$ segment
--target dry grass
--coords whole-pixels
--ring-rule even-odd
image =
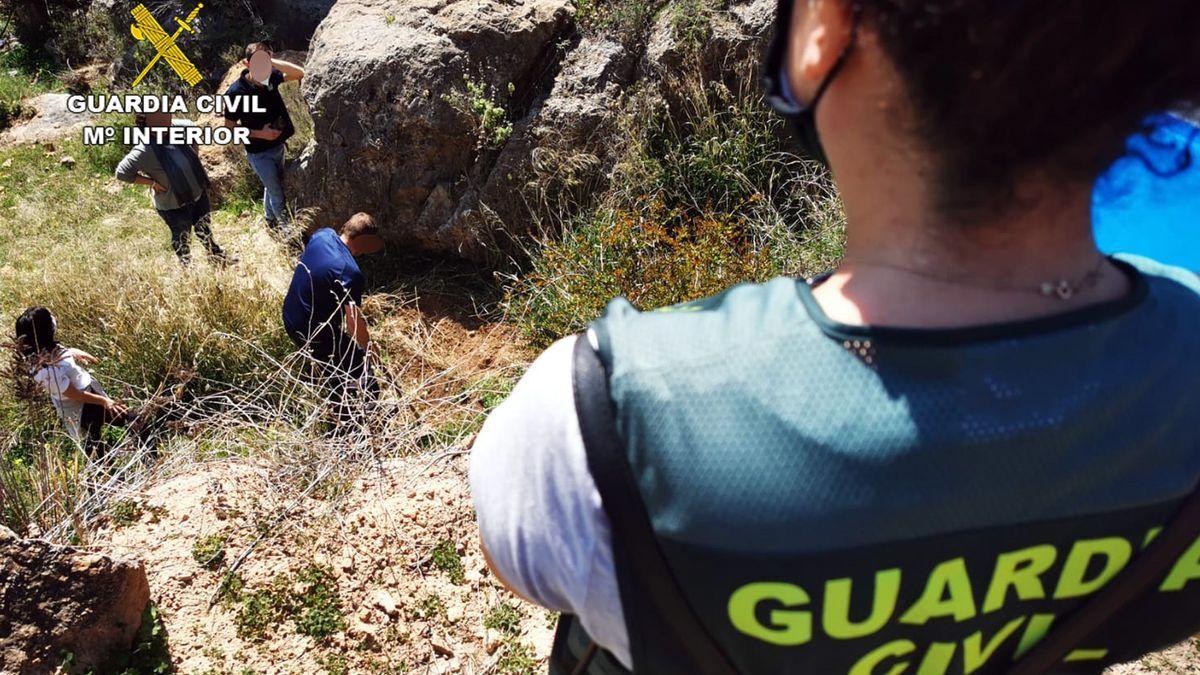
[[[791,155],[783,123],[766,109],[756,94],[737,95],[719,84],[703,84],[696,65],[672,92],[679,103],[670,111],[655,91],[635,91],[615,137],[623,139],[609,188],[597,198],[562,198],[560,161],[547,171],[540,208],[542,237],[527,249],[528,270],[512,279],[508,313],[535,343],[545,344],[579,329],[598,316],[612,297],[624,296],[641,309],[651,309],[708,296],[743,281],[762,281],[781,275],[805,276],[829,269],[841,255],[844,226],[840,202],[825,169]]]

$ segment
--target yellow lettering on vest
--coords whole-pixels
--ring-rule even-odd
[[[1162,530],[1161,526],[1155,527],[1148,531],[1143,541],[1142,545],[1142,549],[1147,548],[1159,534]]]
[[[929,648],[922,660],[916,675],[944,675],[948,672],[957,648],[956,643],[946,643],[934,642]]]
[[[1132,556],[1132,546],[1129,541],[1118,537],[1077,541],[1073,546],[1064,564],[1062,573],[1054,593],[1054,599],[1074,598],[1090,594],[1102,587],[1124,568]],[[1104,568],[1093,579],[1085,579],[1089,567],[1097,556],[1104,556]]]
[[[741,632],[769,643],[782,646],[798,646],[806,643],[812,638],[812,620],[809,612],[794,609],[807,604],[811,599],[801,587],[789,583],[773,582],[758,582],[745,585],[731,595],[728,605],[729,618],[733,626]],[[756,610],[763,601],[782,604],[785,608],[770,610],[770,625],[765,625],[758,620]]]
[[[1071,652],[1064,658],[1064,662],[1069,662],[1091,661],[1100,660],[1106,657],[1108,653],[1108,649],[1076,649]]]
[[[850,670],[848,675],[881,675],[876,673],[876,667],[888,660],[901,657],[916,651],[916,645],[910,640],[896,640],[885,644],[865,655]],[[900,675],[908,669],[910,664],[902,661],[893,665],[889,670],[883,672],[882,675]]]
[[[889,569],[876,572],[871,614],[867,619],[856,623],[849,618],[852,589],[852,580],[848,578],[833,580],[826,583],[822,620],[825,633],[836,639],[853,639],[868,636],[877,632],[885,626],[895,611],[900,589],[901,573],[900,569]]]
[[[960,622],[973,618],[977,613],[972,589],[964,558],[960,557],[941,563],[931,572],[921,596],[904,614],[900,620],[904,624],[923,625],[932,619],[942,617],[951,617]]]
[[[1056,617],[1049,614],[1036,614],[1031,616],[1023,633],[1022,638],[1014,655],[1014,660],[1022,657],[1047,634]]]
[[[982,612],[989,613],[1001,609],[1007,598],[1009,588],[1014,589],[1019,600],[1025,601],[1046,598],[1046,592],[1040,577],[1050,569],[1058,555],[1056,549],[1050,545],[1041,545],[1002,554],[997,559],[995,570],[983,603]]]
[[[1160,591],[1165,592],[1181,591],[1189,582],[1200,578],[1200,538],[1198,538],[1187,551],[1176,563],[1160,587]]]
[[[964,640],[963,649],[964,675],[969,675],[979,669],[988,662],[1002,644],[1019,629],[1027,618],[1022,616],[1014,619],[1007,623],[986,645],[982,645],[982,631],[971,634]]]

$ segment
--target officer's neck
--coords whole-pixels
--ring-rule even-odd
[[[842,323],[937,328],[1008,322],[1047,316],[1120,297],[1129,291],[1128,280],[1116,267],[1100,258],[1091,229],[1091,186],[1028,180],[1016,185],[1012,199],[1020,208],[984,210],[968,219],[948,216],[934,205],[938,202],[931,171],[921,169],[920,161],[909,166],[889,166],[885,157],[905,158],[904,151],[891,153],[876,146],[851,153],[842,147],[830,155],[848,219],[844,260],[828,281],[814,291],[819,302],[828,316]],[[1038,293],[1041,284],[1063,280],[1079,286],[1069,299]],[[1084,283],[1094,271],[1098,278]]]

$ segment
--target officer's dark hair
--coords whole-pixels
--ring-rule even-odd
[[[24,311],[16,321],[15,332],[15,344],[20,355],[28,359],[57,350],[60,346],[56,339],[56,330],[52,314],[46,307],[31,307]]]
[[[1145,127],[1149,114],[1200,108],[1200,0],[862,0],[857,3],[865,27],[875,33],[904,80],[916,134],[937,156],[942,189],[941,207],[949,213],[1002,205],[1010,196],[1015,179],[1033,171],[1053,180],[1091,182],[1125,152],[1126,139]]]
[[[273,54],[274,51],[269,43],[260,41],[260,42],[249,43],[244,50],[244,59],[248,61],[255,53],[261,50],[265,50]]]

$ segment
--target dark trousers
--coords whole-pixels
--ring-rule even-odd
[[[190,233],[194,230],[197,237],[206,248],[211,258],[217,262],[224,262],[225,255],[222,249],[215,243],[210,225],[211,219],[211,204],[206,190],[195,202],[176,209],[157,211],[169,227],[172,240],[172,247],[182,263],[186,265],[190,263]]]
[[[90,455],[94,454],[103,449],[102,434],[105,425],[121,428],[133,426],[137,419],[136,413],[128,412],[122,415],[114,415],[100,405],[92,404],[85,404],[81,410],[80,425],[84,449]]]
[[[380,391],[379,383],[372,372],[366,351],[362,348],[344,331],[326,328],[309,337],[301,331],[287,330],[296,347],[308,350],[314,361],[313,378],[333,408],[335,417],[339,423],[353,421],[360,418],[363,404],[376,400]]]

